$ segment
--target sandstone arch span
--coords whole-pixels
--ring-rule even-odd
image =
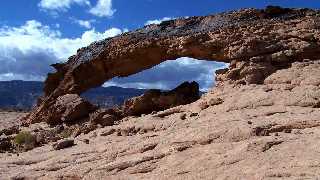
[[[307,59],[317,59],[320,51],[320,35],[319,31],[320,23],[319,12],[308,9],[291,9],[276,7],[269,7],[263,10],[248,9],[215,15],[196,17],[166,21],[158,25],[150,25],[132,32],[125,33],[119,36],[94,43],[87,47],[79,49],[76,55],[70,57],[66,63],[52,65],[58,71],[48,75],[44,91],[45,95],[39,102],[38,106],[23,120],[28,123],[43,121],[48,117],[50,106],[55,103],[57,98],[65,94],[79,94],[90,88],[97,86],[114,77],[125,77],[156,65],[167,60],[172,60],[182,57],[189,57],[197,59],[204,59],[230,63],[229,69],[218,71],[217,80],[222,81],[229,80],[236,83],[262,83],[265,78],[278,69],[289,66],[291,62]]]

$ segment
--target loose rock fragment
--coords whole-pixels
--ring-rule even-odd
[[[64,139],[54,144],[53,145],[53,149],[56,150],[64,149],[75,145],[74,142],[74,140],[72,139]]]

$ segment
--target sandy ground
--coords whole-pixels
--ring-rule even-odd
[[[27,114],[26,112],[10,111],[0,110],[0,129],[7,128],[13,125],[17,125],[21,123],[17,120],[19,119]]]

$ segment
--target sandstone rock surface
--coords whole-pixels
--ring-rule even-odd
[[[320,175],[320,155],[319,151],[320,141],[320,109],[317,105],[320,101],[320,88],[316,77],[320,77],[320,61],[294,62],[290,68],[280,70],[267,77],[263,84],[240,85],[228,84],[214,88],[194,103],[176,107],[161,112],[140,117],[127,117],[117,124],[97,129],[87,134],[81,134],[74,139],[77,145],[68,148],[55,151],[50,144],[17,155],[8,153],[0,153],[0,178],[5,179],[34,179],[138,179],[233,179],[318,179]],[[208,102],[209,106],[205,109],[200,108],[202,102]],[[197,116],[189,117],[196,112]],[[88,138],[90,140],[89,144],[85,143]],[[184,119],[179,118],[184,114]]]

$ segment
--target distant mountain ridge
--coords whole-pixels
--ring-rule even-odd
[[[43,86],[44,86],[43,82],[33,81],[28,81],[15,80],[11,81],[0,81],[0,109],[13,109],[30,110],[36,103],[38,97],[42,95],[43,91]],[[122,104],[126,99],[133,97],[138,96],[142,94],[147,90],[143,89],[124,88],[113,86],[108,87],[100,87],[90,90],[82,95],[84,98],[97,105],[105,107],[109,107]]]

